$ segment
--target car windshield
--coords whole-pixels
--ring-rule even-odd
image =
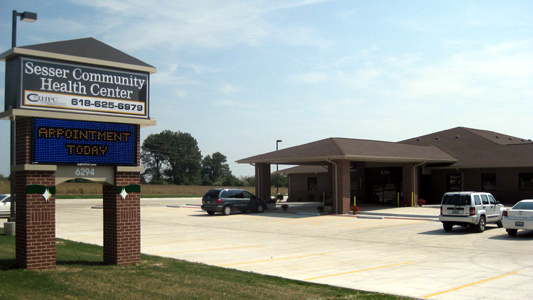
[[[533,202],[529,202],[529,201],[527,202],[520,202],[516,204],[513,208],[513,209],[526,210],[533,210]]]
[[[445,195],[443,200],[442,203],[444,205],[470,205],[470,196],[468,195],[452,194],[454,195]]]

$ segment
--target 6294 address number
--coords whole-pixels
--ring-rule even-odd
[[[80,177],[84,177],[95,176],[95,169],[93,168],[77,168],[75,172],[75,175]]]

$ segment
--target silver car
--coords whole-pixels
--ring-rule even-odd
[[[9,194],[1,194],[0,197],[0,214],[8,214],[10,213],[11,205],[11,195]]]
[[[533,230],[533,199],[525,199],[527,200],[522,200],[515,204],[511,209],[504,211],[503,216],[503,225],[507,232],[509,236],[516,236],[519,229],[529,230]]]

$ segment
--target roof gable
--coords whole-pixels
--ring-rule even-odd
[[[456,168],[495,167],[522,167],[533,166],[533,142],[523,139],[490,131],[461,127],[458,127],[398,142],[405,144],[427,146],[436,146],[459,160],[452,166]]]
[[[154,67],[142,61],[119,50],[91,37],[79,39],[53,42],[26,46],[14,48],[0,55],[2,59],[9,59],[18,55],[25,55],[57,59],[84,63],[95,64],[105,66],[112,66],[127,69],[138,69],[152,73],[157,72]]]

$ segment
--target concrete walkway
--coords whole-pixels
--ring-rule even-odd
[[[440,205],[427,205],[420,207],[395,207],[375,205],[360,205],[361,209],[355,217],[362,218],[407,218],[416,219],[437,220],[440,213]],[[335,215],[335,212],[327,213],[329,212],[319,213],[317,207],[322,206],[322,203],[318,202],[281,202],[276,204],[276,209],[269,212],[282,213],[290,213],[314,215],[323,215],[331,214]],[[289,205],[286,211],[282,210],[282,205]],[[344,216],[354,216],[351,212]]]

